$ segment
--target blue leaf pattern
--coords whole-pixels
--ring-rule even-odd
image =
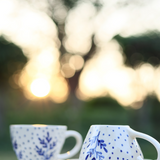
[[[18,150],[18,145],[16,140],[12,142],[13,148],[18,158],[21,159],[23,158],[22,151],[18,151],[20,152],[16,151]]]
[[[19,159],[22,159],[22,151],[20,151],[18,155]]]
[[[90,139],[89,140],[89,146],[88,144],[87,149],[88,147],[93,145],[94,144],[95,144],[93,148],[89,149],[88,153],[87,151],[87,157],[86,155],[85,160],[87,160],[89,156],[91,158],[93,156],[92,160],[94,160],[99,159],[97,160],[102,160],[104,159],[104,155],[103,157],[102,152],[98,151],[97,152],[97,148],[98,146],[101,150],[102,149],[107,153],[108,151],[105,147],[107,146],[104,141],[105,140],[101,140],[99,139],[100,131],[99,131],[97,136],[95,136]]]
[[[18,149],[18,146],[16,141],[13,142],[13,147],[14,149]]]
[[[36,151],[38,154],[39,155],[44,157],[44,160],[50,160],[50,158],[54,156],[54,152],[56,151],[53,151],[49,153],[48,152],[52,150],[53,150],[56,145],[57,141],[56,142],[52,142],[51,143],[52,139],[49,134],[49,132],[47,132],[47,135],[44,139],[38,138],[39,141],[42,146],[42,148],[37,146],[36,144]]]

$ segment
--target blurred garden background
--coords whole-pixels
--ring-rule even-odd
[[[81,133],[84,139],[91,124],[108,124],[127,125],[136,130],[151,135],[160,142],[160,23],[159,19],[160,15],[160,4],[159,0],[99,0],[0,0],[0,159],[5,160],[16,160],[10,140],[9,125],[14,124],[40,124],[67,125],[69,130],[76,130]],[[152,159],[156,159],[157,155],[155,148],[148,142],[138,139],[145,158]],[[75,143],[73,139],[67,139],[63,151],[72,148],[73,144]]]

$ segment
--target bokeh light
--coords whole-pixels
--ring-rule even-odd
[[[159,90],[155,88],[156,80],[158,84],[159,82],[155,73],[156,73],[156,69],[151,65],[147,63],[140,65],[135,69],[133,69],[124,65],[124,60],[123,53],[121,48],[116,41],[112,41],[107,44],[105,48],[98,50],[94,57],[86,64],[80,78],[78,95],[80,99],[84,99],[93,98],[101,96],[110,96],[115,99],[124,106],[128,106],[130,105],[134,108],[138,108],[142,106],[143,101],[148,94],[153,94]],[[134,104],[140,104],[138,106]]]
[[[45,79],[40,78],[35,80],[31,83],[31,84],[30,88],[32,93],[36,96],[38,97],[42,97],[46,96],[49,92],[50,90],[50,86],[49,82]]]
[[[74,66],[74,67],[77,71],[82,69],[82,68],[84,64],[84,58],[83,60],[82,56],[78,55],[75,55],[71,56],[69,60],[69,64]]]
[[[50,64],[51,66],[54,60],[54,57],[52,53],[48,51],[45,51],[41,53],[38,55],[38,60],[41,66],[46,67],[50,66]]]
[[[78,71],[82,69],[84,65],[84,60],[82,56],[78,55],[74,55],[67,53],[65,53],[61,58],[60,63],[61,61],[61,73],[64,77],[69,78],[73,77],[74,76],[76,71]]]
[[[83,55],[85,55],[89,50],[91,46],[91,37],[93,33],[94,29],[94,24],[93,20],[96,12],[96,10],[92,3],[88,1],[89,2],[85,1],[80,3],[74,8],[71,10],[70,11],[67,17],[65,30],[66,32],[66,36],[64,39],[64,45],[68,52],[73,53],[77,53]],[[82,14],[79,14],[80,13]]]
[[[75,69],[74,66],[68,63],[64,63],[66,64],[62,65],[61,72],[64,77],[68,78],[73,77],[75,73]]]
[[[54,89],[55,84],[51,80],[63,77],[59,74],[60,70],[60,65],[58,61],[59,55],[60,55],[59,50],[60,42],[57,35],[57,29],[55,24],[45,12],[47,12],[47,8],[48,6],[46,1],[44,1],[35,5],[30,1],[24,1],[20,3],[18,0],[12,0],[14,1],[7,0],[5,1],[1,0],[0,3],[1,8],[1,12],[0,21],[0,33],[4,33],[3,34],[7,40],[12,41],[23,49],[25,55],[28,57],[29,61],[23,70],[22,73],[16,74],[11,78],[10,82],[11,86],[15,88],[19,86],[23,88],[25,96],[33,101],[37,97],[42,97],[51,94]],[[66,99],[66,95],[68,95],[68,86],[66,82],[62,82],[63,86],[65,83],[65,94],[61,94],[61,87],[56,88],[57,94],[60,93],[61,95],[55,97],[60,97],[58,101],[61,102]],[[44,81],[40,83],[41,82],[37,81],[41,79],[47,79],[48,83]],[[38,83],[42,85],[41,87],[38,87]],[[42,88],[45,86],[46,90]],[[51,98],[53,100],[53,94]],[[18,83],[17,80],[17,76],[18,78]],[[41,9],[45,9],[42,11]]]
[[[65,79],[64,77],[63,79],[63,77],[59,75],[60,76],[55,77],[51,80],[51,84],[52,84],[50,93],[49,97],[52,98],[50,99],[57,103],[61,103],[67,100],[69,93],[69,89],[68,84]]]
[[[82,99],[92,98],[102,96],[109,96],[115,99],[124,106],[130,105],[134,108],[139,108],[143,103],[143,101],[147,95],[154,94],[160,99],[160,78],[159,59],[151,56],[148,62],[157,64],[156,66],[146,63],[142,63],[133,68],[129,67],[125,65],[125,57],[123,51],[118,42],[113,39],[117,34],[126,37],[140,35],[152,31],[160,31],[159,13],[159,0],[153,0],[152,2],[144,1],[131,1],[128,3],[122,0],[118,1],[101,0],[101,5],[99,9],[95,7],[94,1],[79,1],[74,7],[69,10],[61,1],[54,1],[49,4],[47,0],[39,1],[34,1],[30,0],[21,2],[17,0],[0,0],[0,34],[3,34],[6,39],[13,42],[22,48],[23,52],[27,56],[29,60],[23,71],[14,74],[9,81],[13,88],[22,87],[27,98],[31,99],[35,99],[38,94],[33,91],[36,79],[46,79],[50,86],[48,90],[47,97],[58,103],[64,102],[67,98],[69,94],[69,87],[66,79],[74,77],[75,73],[82,70],[79,81],[79,85],[77,91],[77,96]],[[95,54],[91,55],[89,60],[85,62],[84,57],[90,50],[94,42],[95,48]],[[60,43],[57,27],[64,25],[64,30],[58,31],[65,34]],[[141,53],[134,53],[130,60],[135,61],[137,57],[142,58]],[[60,53],[60,47],[62,44],[67,53]],[[51,18],[54,18],[58,26],[56,26],[54,22]],[[51,12],[50,4],[54,8]]]

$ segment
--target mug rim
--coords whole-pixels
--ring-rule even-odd
[[[54,128],[52,127],[57,128],[55,127],[67,129],[67,126],[65,125],[55,125],[41,124],[11,124],[10,127],[18,128],[21,127],[28,127],[32,128],[33,127],[38,127],[36,128],[41,127],[47,127]]]
[[[113,125],[101,124],[95,124],[91,125],[91,127],[95,127],[96,126],[101,127],[102,125],[102,127],[106,126],[111,127],[131,127],[128,125]]]

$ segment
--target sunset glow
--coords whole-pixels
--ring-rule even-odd
[[[53,16],[57,16],[56,18],[58,26],[63,20],[65,23],[63,40],[60,41],[56,24],[54,22],[50,17],[51,16],[50,7],[47,1],[40,2],[31,0],[20,3],[18,0],[0,0],[0,34],[4,36],[7,40],[12,42],[19,46],[23,51],[25,55],[29,60],[22,72],[18,74],[18,78],[16,80],[16,85],[19,85],[23,90],[26,97],[32,100],[41,97],[47,97],[57,103],[61,103],[68,99],[69,91],[69,87],[66,79],[71,78],[79,71],[82,69],[77,90],[77,95],[79,99],[88,99],[103,96],[108,96],[113,98],[124,106],[134,106],[135,103],[143,104],[143,101],[147,95],[155,94],[160,101],[160,66],[154,67],[148,63],[144,63],[138,66],[134,69],[125,65],[125,59],[123,51],[117,41],[113,40],[114,36],[119,35],[126,37],[138,35],[151,31],[160,31],[160,27],[159,16],[160,12],[159,7],[159,0],[154,0],[149,3],[143,1],[142,7],[135,1],[131,1],[126,5],[119,7],[117,0],[110,1],[108,0],[102,0],[103,4],[100,10],[96,9],[92,1],[81,1],[68,11],[61,1],[57,1],[61,9],[54,12]],[[88,61],[84,57],[91,48],[93,42],[96,48]],[[65,53],[60,53],[60,47],[62,44],[65,49]]]
[[[34,80],[31,84],[30,89],[31,87],[31,91],[35,96],[39,97],[43,97],[47,95],[49,93],[50,89],[50,85],[48,81],[44,79],[39,78],[39,79]]]
[[[136,102],[142,102],[145,97],[149,94],[157,93],[158,89],[154,87],[157,80],[158,83],[158,75],[155,74],[156,68],[155,68],[149,64],[145,63],[136,68],[135,70],[131,68],[124,65],[124,58],[122,54],[122,50],[116,41],[110,41],[106,46],[106,47],[98,51],[95,55],[86,65],[81,75],[79,85],[79,90],[78,95],[80,99],[86,99],[93,98],[101,96],[105,96],[107,95],[115,99],[124,106],[132,105]],[[158,84],[155,86],[160,86]],[[142,104],[144,103],[139,103]]]

